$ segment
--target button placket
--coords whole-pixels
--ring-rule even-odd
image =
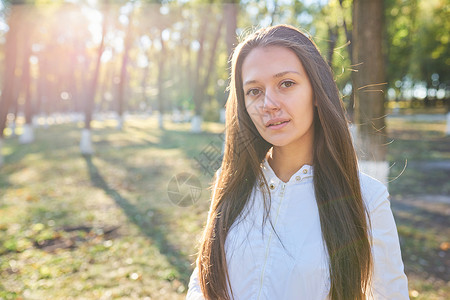
[[[267,267],[270,254],[271,245],[274,232],[270,231],[269,237],[266,246],[265,256],[261,274],[260,277],[260,285],[257,299],[260,300],[264,284],[264,280],[266,271],[266,267]],[[287,183],[279,181],[277,185],[281,185],[278,196],[274,196],[279,202],[277,206],[275,218],[273,226],[276,227],[278,223],[278,220],[282,210],[283,202],[285,194]],[[272,191],[276,190],[277,186],[271,179],[269,186]],[[271,188],[272,184],[274,187],[273,189]]]
[[[273,192],[277,189],[278,183],[276,179],[275,178],[271,178],[268,182],[268,185],[271,192]]]

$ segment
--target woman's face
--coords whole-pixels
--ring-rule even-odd
[[[242,68],[242,77],[246,108],[252,120],[262,137],[271,144],[279,147],[288,146],[311,147],[313,140],[313,123],[314,109],[313,90],[309,79],[300,60],[292,50],[278,46],[263,47],[253,49],[244,60]]]

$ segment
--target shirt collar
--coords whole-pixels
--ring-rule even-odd
[[[304,182],[308,180],[312,180],[313,176],[313,166],[305,164],[298,171],[292,175],[290,179],[286,184],[290,185],[293,184],[299,184]],[[270,187],[271,184],[275,185],[275,187],[282,183],[282,180],[277,177],[267,160],[265,158],[261,164],[262,171]]]

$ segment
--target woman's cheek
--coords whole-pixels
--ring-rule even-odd
[[[262,118],[262,113],[256,109],[252,109],[254,110],[251,110],[250,116],[253,123],[258,130],[258,131],[262,131],[260,130],[263,129],[264,126]]]

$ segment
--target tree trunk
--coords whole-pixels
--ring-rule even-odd
[[[195,82],[194,87],[194,93],[193,98],[195,107],[194,116],[192,120],[191,127],[191,132],[200,132],[201,130],[203,101],[204,95],[202,94],[201,71],[203,67],[204,59],[204,44],[209,21],[210,13],[210,9],[208,6],[207,9],[204,14],[204,15],[200,29],[199,40],[198,38],[199,48],[197,54],[196,67],[194,77]]]
[[[80,149],[82,154],[90,155],[93,154],[93,151],[91,135],[91,126],[92,116],[99,74],[101,62],[101,57],[103,53],[104,49],[104,42],[106,33],[107,21],[107,11],[106,9],[103,17],[102,34],[101,41],[98,49],[96,63],[94,71],[91,82],[86,95],[85,112],[85,128],[83,129],[80,144]]]
[[[32,125],[33,113],[31,97],[31,80],[30,65],[31,45],[28,41],[30,35],[28,30],[24,40],[23,62],[22,69],[23,73],[22,78],[22,83],[24,88],[25,96],[24,110],[25,114],[25,122],[22,135],[19,138],[19,142],[23,144],[28,144],[33,142],[34,140],[33,123]]]
[[[158,99],[159,121],[158,121],[160,129],[164,129],[164,124],[163,120],[164,112],[164,95],[163,90],[164,90],[163,86],[164,80],[164,72],[166,55],[165,50],[165,43],[163,39],[163,29],[161,29],[160,35],[161,49],[160,54],[160,58],[158,64],[158,77],[157,81],[158,93]]]
[[[445,102],[446,104],[447,113],[446,116],[446,130],[445,132],[446,136],[450,136],[450,99],[447,98]]]
[[[446,133],[445,131],[446,136],[450,136],[450,111],[448,108],[448,111],[446,115]]]
[[[70,61],[71,65],[74,69],[68,74],[68,88],[70,96],[71,108],[71,113],[74,117],[78,112],[78,103],[80,96],[79,89],[78,91],[76,72],[75,68],[77,68],[77,52],[74,50],[71,51]],[[76,49],[76,45],[74,42],[73,48]],[[76,117],[75,119],[71,121],[76,122]]]
[[[0,104],[0,166],[2,166],[4,162],[2,151],[4,135],[4,130],[6,126],[7,117],[10,107],[14,101],[14,87],[16,79],[15,77],[15,73],[17,54],[17,40],[20,23],[20,15],[22,7],[19,5],[11,5],[8,21],[9,30],[6,35],[6,40],[4,48],[5,54],[4,64],[5,64],[4,70],[3,85]]]
[[[10,108],[14,101],[14,88],[16,84],[16,79],[15,72],[17,56],[17,41],[20,23],[20,15],[22,7],[19,5],[11,5],[10,14],[8,22],[9,30],[6,35],[5,54],[4,65],[5,63],[3,82],[3,86],[0,105],[0,139],[4,138],[4,130],[6,126],[7,116]]]
[[[184,43],[185,47],[184,48],[184,52],[186,56],[185,69],[185,76],[187,83],[188,81],[187,88],[191,90],[189,92],[193,94],[193,92],[192,88],[194,85],[194,79],[192,75],[192,52],[191,48],[192,34],[191,30],[192,26],[191,20],[187,19],[186,18],[183,33],[184,40],[188,41]]]
[[[237,44],[236,29],[237,31],[237,17],[239,5],[237,0],[232,0],[228,3],[226,3],[224,8],[225,12],[224,12],[226,23],[226,42],[228,58],[228,61],[231,61],[231,57],[234,49]],[[221,103],[220,120],[223,124],[225,121],[225,110],[224,106],[228,98],[228,92],[227,90],[225,95],[223,103]],[[229,69],[231,70],[231,65],[228,65]],[[228,80],[227,85],[230,84]]]
[[[275,0],[273,2],[274,8],[273,6],[273,10],[270,15],[271,15],[271,21],[270,26],[274,26],[275,16],[277,16],[278,10],[278,2],[279,1]]]
[[[347,44],[347,48],[350,60],[352,63],[352,68],[354,64],[354,60],[352,50],[353,45],[352,40],[352,32],[348,29],[347,24],[345,18],[343,18],[343,25],[348,45]],[[350,96],[349,103],[346,109],[348,117],[353,124],[354,122],[354,88],[352,88],[352,91]],[[354,78],[354,72],[352,72],[351,79],[352,83],[352,87],[356,86],[355,85]],[[342,11],[345,11],[344,10],[343,3],[342,5],[343,0],[339,0],[339,3]]]
[[[17,130],[17,119],[19,111],[19,106],[17,101],[13,101],[11,111],[12,109],[13,118],[11,122],[13,123],[10,125],[11,133],[11,137],[16,137],[17,135],[16,128]],[[15,99],[17,99],[16,97]]]
[[[353,58],[352,49],[353,44],[352,43],[352,32],[348,30],[348,29],[345,18],[343,18],[343,25],[347,41],[348,42],[349,42],[347,49],[348,49],[350,60],[354,59]],[[339,0],[339,3],[342,11],[344,10],[342,2],[343,2],[343,0]]]
[[[386,130],[384,100],[385,100],[385,76],[383,46],[383,15],[384,9],[382,0],[354,0],[353,5],[353,60],[356,64],[357,72],[354,77],[355,115],[355,121],[358,125],[358,137],[356,143],[360,151],[359,156],[361,168],[375,177],[386,183],[387,183],[388,166],[386,161],[386,155],[385,136]]]
[[[22,77],[19,77],[21,78],[14,76],[13,96],[11,101],[11,105],[9,109],[9,112],[11,112],[13,116],[12,121],[12,125],[11,123],[10,128],[12,132],[12,136],[16,137],[17,135],[16,128],[17,130],[17,124],[18,118],[20,111],[21,108],[18,99],[19,99],[22,87]],[[16,69],[21,67],[19,65],[17,62]],[[8,120],[6,122],[10,121],[12,120]]]
[[[207,91],[214,68],[216,66],[215,59],[216,58],[218,42],[221,36],[221,31],[223,26],[224,20],[223,16],[220,20],[216,30],[213,43],[211,49],[210,57],[207,71],[202,85],[200,90],[201,94],[202,92],[203,98],[206,98]]]
[[[125,91],[127,75],[127,68],[129,55],[129,51],[131,46],[132,38],[132,25],[133,11],[131,11],[128,20],[128,24],[124,44],[124,51],[122,59],[122,63],[120,75],[120,81],[118,87],[118,93],[117,97],[118,101],[118,122],[117,129],[121,130],[123,127],[123,117],[124,103]]]
[[[142,93],[142,101],[141,99],[142,107],[143,107],[145,111],[147,111],[149,107],[149,104],[147,94],[147,84],[150,67],[148,66],[151,64],[148,64],[144,69],[142,75],[141,83]]]
[[[52,84],[48,77],[43,74],[51,74],[52,71],[50,65],[50,59],[47,54],[43,54],[45,55],[45,67],[42,72],[40,76],[44,78],[44,83],[43,88],[44,92],[42,102],[43,109],[45,122],[44,124],[44,128],[48,128],[50,122],[49,121],[51,113],[52,113],[51,108],[51,104],[55,102],[53,102],[52,88]]]
[[[332,62],[335,48],[338,36],[338,31],[336,26],[332,27],[331,24],[328,24],[328,49],[327,58],[329,66],[332,67]]]

